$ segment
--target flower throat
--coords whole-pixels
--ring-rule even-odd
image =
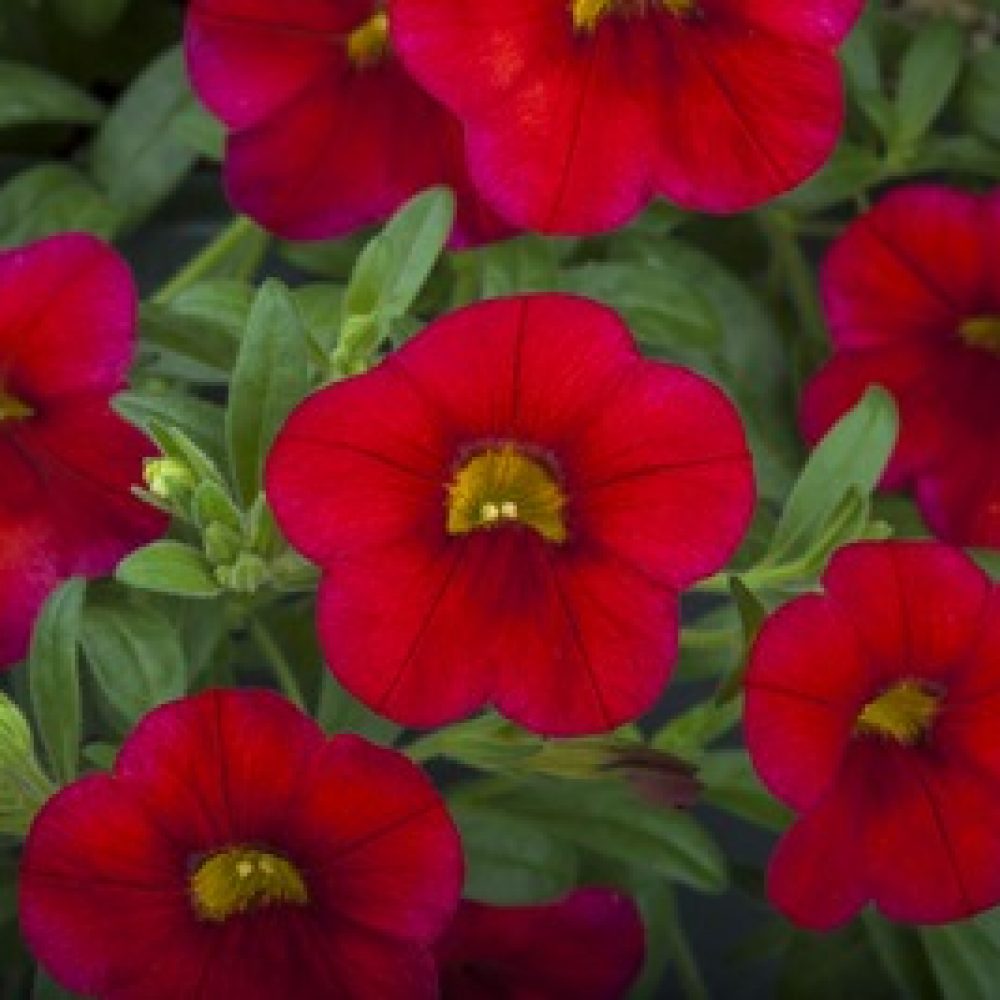
[[[551,472],[541,460],[528,456],[511,443],[487,449],[471,458],[459,469],[447,492],[447,530],[449,535],[464,535],[475,531],[496,529],[506,524],[518,523],[532,529],[549,542],[562,543],[567,537],[564,512],[566,498]]]
[[[279,855],[250,847],[233,847],[215,853],[202,860],[190,878],[191,897],[197,916],[209,922],[223,922],[234,916],[277,905],[306,905],[310,898],[301,873],[292,863]]]
[[[578,31],[593,32],[602,18],[611,14],[620,13],[628,15],[637,14],[642,15],[655,10],[664,10],[678,17],[689,16],[697,10],[697,0],[572,0],[571,9],[574,25]]]

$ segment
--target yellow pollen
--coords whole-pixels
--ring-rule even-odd
[[[893,685],[876,698],[866,704],[856,720],[855,729],[856,734],[882,737],[909,746],[917,744],[928,735],[939,707],[940,696],[918,681],[906,680]]]
[[[696,8],[697,0],[572,0],[571,8],[574,26],[579,31],[593,32],[602,18],[607,14],[617,11],[628,13],[644,14],[651,9],[663,9],[677,16],[690,15]]]
[[[357,68],[364,68],[377,64],[385,55],[389,46],[389,17],[383,10],[374,14],[347,36],[347,53],[352,64]]]
[[[519,523],[531,528],[548,541],[562,544],[567,537],[564,513],[566,498],[551,472],[543,463],[520,452],[514,445],[505,444],[497,448],[488,449],[470,459],[458,472],[448,488],[447,503],[447,532],[452,535],[464,535],[474,531],[495,528],[505,523]]]
[[[26,419],[32,416],[34,412],[31,407],[15,397],[6,393],[0,386],[0,421],[9,420],[21,420]]]
[[[962,340],[969,346],[983,349],[1000,356],[1000,315],[985,315],[967,320],[960,326],[959,331]]]
[[[309,900],[308,891],[300,872],[285,858],[254,848],[236,847],[223,850],[204,859],[190,878],[190,886],[192,901],[197,915],[206,921],[223,922],[232,916],[275,905],[306,905]]]

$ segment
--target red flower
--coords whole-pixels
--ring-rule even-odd
[[[615,1000],[625,995],[640,972],[645,954],[645,932],[637,909],[630,899],[608,890],[588,889],[578,891],[559,902],[547,905],[503,908],[463,900],[453,923],[437,946],[443,1000]]]
[[[316,0],[287,4],[264,0],[191,0],[186,25],[186,53],[192,81],[201,99],[230,129],[223,175],[231,203],[279,235],[295,239],[329,238],[385,219],[411,196],[431,185],[446,183],[457,192],[459,208],[454,244],[479,243],[509,235],[511,230],[480,201],[468,180],[461,125],[406,75],[389,46],[387,15],[374,0]]]
[[[719,211],[740,210],[794,187],[824,163],[837,141],[843,114],[841,78],[834,51],[862,9],[862,0],[537,0],[483,0],[459,5],[451,0],[389,0],[393,44],[413,76],[464,121],[472,179],[490,202],[513,223],[545,231],[583,233],[612,228],[628,220],[653,196],[663,194],[685,208]]]
[[[1000,291],[997,247],[1000,242],[1000,192],[983,198],[938,186],[920,185],[895,190],[849,227],[830,252],[823,271],[823,298],[836,353],[807,388],[802,407],[802,424],[808,438],[815,440],[856,402],[869,384],[882,384],[894,394],[902,417],[900,439],[882,485],[888,489],[914,485],[919,506],[934,533],[953,543],[1000,547]]]
[[[99,576],[109,571],[125,554],[159,536],[167,528],[164,516],[133,498],[129,489],[142,482],[141,461],[153,450],[146,438],[111,412],[108,399],[121,389],[133,355],[137,302],[129,269],[111,249],[87,235],[60,235],[21,249],[0,253],[0,668],[23,657],[37,612],[48,594],[69,575]]]
[[[268,459],[267,496],[288,539],[326,571],[319,598],[319,629],[330,667],[345,686],[373,709],[407,725],[430,726],[458,719],[491,701],[508,717],[540,733],[565,734],[608,730],[648,709],[662,690],[677,650],[677,591],[726,562],[746,528],[755,497],[751,464],[738,414],[716,388],[689,371],[640,358],[628,331],[613,312],[592,302],[558,294],[483,302],[440,319],[371,372],[323,389],[292,414]]]
[[[313,722],[277,696],[263,691],[214,691],[164,706],[146,717],[121,748],[113,774],[88,776],[59,792],[42,810],[29,832],[21,865],[19,908],[25,940],[40,962],[67,988],[106,1000],[206,997],[270,1000],[277,997],[434,998],[438,992],[432,945],[454,912],[461,886],[462,865],[458,835],[433,787],[406,758],[349,735],[327,740]]]
[[[772,792],[802,814],[774,852],[768,877],[770,899],[797,924],[827,930],[845,922],[872,899],[889,919],[926,923],[958,920],[1000,903],[1000,741],[996,724],[1000,703],[1000,589],[959,551],[934,542],[891,542],[851,545],[835,555],[823,579],[825,594],[799,597],[778,611],[765,625],[753,649],[747,678],[746,717],[747,743],[756,768]]]

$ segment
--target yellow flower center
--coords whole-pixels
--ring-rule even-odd
[[[984,315],[967,320],[960,326],[959,331],[962,340],[969,346],[983,349],[1000,356],[1000,315]]]
[[[223,922],[232,916],[275,905],[306,905],[309,900],[308,891],[301,874],[289,861],[278,855],[254,848],[234,847],[210,855],[200,863],[190,880],[191,895],[197,916],[207,921]]]
[[[917,744],[927,736],[939,708],[940,696],[918,681],[906,680],[893,685],[876,698],[865,705],[856,721],[855,730],[856,734],[882,737],[909,746]]]
[[[364,22],[347,36],[347,48],[348,58],[355,67],[361,69],[377,64],[384,58],[389,46],[389,17],[383,10],[372,15]]]
[[[0,421],[11,420],[22,420],[31,417],[34,412],[31,407],[26,404],[22,401],[6,392],[0,386]]]
[[[650,9],[663,9],[677,16],[684,16],[693,13],[697,7],[697,0],[572,0],[571,8],[574,25],[578,31],[593,32],[602,18],[609,13],[617,12],[645,14]]]
[[[566,497],[550,471],[543,462],[524,454],[510,443],[477,454],[463,465],[448,488],[447,507],[447,532],[452,535],[463,535],[479,530],[487,530],[516,522],[531,528],[548,541],[562,543],[568,538],[564,515]]]

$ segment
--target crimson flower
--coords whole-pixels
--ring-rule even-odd
[[[106,1000],[148,1000],[202,997],[271,1000],[278,997],[433,998],[439,994],[432,945],[455,911],[461,886],[462,864],[458,834],[431,783],[401,755],[348,735],[327,740],[314,722],[274,694],[247,690],[210,692],[163,706],[147,716],[122,746],[113,773],[84,777],[56,794],[33,821],[20,869],[19,910],[26,943],[55,979],[69,989]]]
[[[113,413],[108,400],[121,389],[134,353],[137,295],[127,266],[109,247],[84,234],[64,234],[0,254],[0,668],[23,658],[40,605],[61,580],[73,575],[99,576],[109,572],[126,553],[157,538],[166,528],[165,517],[131,496],[131,487],[142,483],[142,461],[154,450],[147,439]]]
[[[807,436],[815,441],[874,383],[890,389],[900,407],[900,439],[882,484],[888,489],[913,485],[921,511],[935,535],[955,544],[1000,547],[1000,357],[1000,272],[996,250],[1000,236],[1000,193],[982,197],[939,186],[915,185],[895,190],[850,226],[829,252],[822,275],[824,303],[836,354],[808,386],[802,405],[802,425]]]
[[[640,972],[645,954],[645,933],[638,910],[631,899],[609,890],[584,888],[553,904],[521,907],[497,907],[463,900],[452,924],[438,944],[442,1000],[615,1000],[626,995]]]
[[[459,5],[451,0],[389,0],[392,43],[413,76],[464,121],[472,178],[486,198],[511,222],[543,231],[582,233],[609,229],[626,221],[656,195],[664,195],[683,207],[719,212],[743,209],[794,187],[825,162],[837,140],[844,114],[841,76],[834,51],[860,13],[862,0],[537,0],[483,0]]]
[[[796,598],[768,619],[753,649],[746,684],[746,741],[756,769],[773,793],[802,815],[778,845],[768,875],[769,896],[794,922],[813,929],[830,929],[848,920],[871,899],[889,919],[930,924],[961,919],[1000,903],[1000,740],[995,722],[1000,706],[1000,590],[961,551],[933,541],[853,544],[836,554],[823,578],[825,593]]]
[[[406,725],[431,726],[455,720],[491,701],[504,715],[542,734],[604,732],[643,713],[661,692],[676,654],[678,590],[725,563],[745,531],[754,501],[752,468],[739,416],[718,389],[690,371],[639,357],[630,333],[614,312],[585,299],[553,294],[495,300],[468,307],[438,320],[372,371],[323,389],[294,412],[276,441],[266,468],[267,496],[289,541],[324,570],[318,608],[320,637],[331,669],[347,688],[370,707]]]
[[[189,73],[200,99],[230,128],[223,175],[230,201],[274,233],[293,239],[330,238],[385,219],[411,196],[434,184],[449,184],[457,193],[459,210],[453,244],[462,245],[502,238],[512,232],[477,197],[467,175],[461,125],[409,78],[393,54],[388,35],[388,17],[382,5],[371,0],[317,0],[283,4],[265,0],[192,0],[187,15],[185,38]]]

